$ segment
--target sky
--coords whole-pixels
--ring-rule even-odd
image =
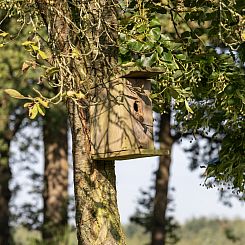
[[[208,189],[202,186],[203,181],[199,176],[205,170],[201,169],[194,172],[188,171],[188,160],[185,154],[179,145],[175,145],[172,155],[173,162],[172,164],[170,182],[170,187],[174,187],[175,191],[171,193],[174,199],[174,204],[175,210],[173,214],[177,221],[183,223],[188,220],[204,216],[206,217],[225,218],[240,218],[245,219],[245,204],[234,199],[232,208],[223,205],[219,200],[217,188],[212,189]],[[137,204],[137,200],[140,196],[140,189],[148,190],[148,188],[153,182],[153,173],[158,167],[158,157],[151,157],[149,158],[145,158],[122,161],[117,161],[116,166],[118,201],[120,215],[122,223],[127,223],[130,217],[135,211]]]
[[[181,149],[180,145],[175,145],[172,154],[173,163],[172,164],[170,180],[170,187],[174,187],[175,191],[171,193],[174,199],[174,204],[175,210],[173,214],[177,221],[182,223],[194,217],[196,218],[202,216],[220,218],[240,218],[245,219],[245,204],[236,200],[232,201],[234,207],[230,208],[225,206],[217,200],[219,199],[217,189],[207,189],[201,185],[203,181],[199,176],[204,170],[199,168],[199,171],[192,172],[188,170],[188,160],[185,153]],[[153,171],[157,170],[158,162],[158,157],[149,157],[130,160],[116,161],[117,193],[119,210],[121,218],[121,222],[124,224],[128,223],[130,217],[134,212],[137,206],[137,199],[140,198],[140,189],[148,190],[149,186],[153,184]],[[20,204],[32,198],[28,195],[28,191],[31,187],[32,183],[27,179],[25,172],[21,171],[21,166],[17,166],[13,165],[13,179],[25,187],[18,193],[16,203]],[[39,163],[32,166],[41,173],[43,170],[43,153],[42,146],[36,157],[39,159]],[[12,149],[17,155],[22,155],[18,150],[18,141]],[[72,168],[71,166],[70,177],[70,193],[73,189],[72,176]],[[33,135],[42,133],[37,129],[31,131]],[[29,134],[31,129],[26,129],[24,133]],[[38,206],[42,205],[40,200],[36,200]],[[70,162],[72,161],[70,156]]]

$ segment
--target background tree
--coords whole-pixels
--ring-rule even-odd
[[[10,42],[10,40],[15,38],[15,43],[12,45],[7,45],[8,49],[1,50],[2,67],[1,74],[1,112],[2,116],[1,125],[1,137],[2,143],[1,164],[2,174],[1,181],[2,185],[1,198],[2,211],[1,220],[2,227],[0,236],[3,241],[10,241],[10,231],[9,225],[10,215],[9,205],[11,194],[9,188],[9,184],[11,176],[10,161],[14,164],[14,156],[10,156],[10,145],[11,141],[16,142],[15,135],[19,129],[28,128],[30,131],[32,126],[30,120],[23,120],[27,116],[26,111],[20,103],[10,101],[6,94],[3,94],[3,89],[11,87],[27,93],[27,80],[29,85],[29,91],[37,79],[38,73],[27,72],[30,66],[35,66],[35,62],[28,62],[22,43],[27,38],[28,28],[24,28],[19,32],[21,26],[18,22],[17,18],[9,18],[6,11],[1,10],[1,38],[3,43]],[[68,128],[67,123],[67,117],[63,109],[60,107],[57,111],[48,112],[45,120],[38,119],[36,127],[43,125],[43,139],[45,148],[44,152],[45,166],[44,182],[38,183],[39,174],[32,172],[31,177],[33,182],[36,186],[44,184],[44,207],[43,238],[48,244],[48,240],[57,239],[65,234],[65,230],[68,222],[67,212],[68,206],[68,187],[67,132]],[[14,215],[24,222],[24,224],[30,228],[36,228],[40,227],[37,221],[41,213],[35,206],[34,211],[31,204],[25,203]],[[29,137],[24,134],[17,134],[28,142],[21,145],[23,158],[18,160],[22,162],[28,159],[29,163],[28,169],[32,169],[32,161],[28,151],[30,142],[34,140],[32,136]],[[40,195],[42,187],[34,188]],[[43,88],[43,93],[47,93],[47,89]],[[30,217],[24,221],[23,216]],[[20,98],[20,94],[15,95]]]
[[[1,61],[0,64],[1,68],[0,77],[0,106],[1,104],[0,113],[1,117],[0,128],[0,162],[1,160],[0,167],[0,243],[10,243],[11,241],[9,222],[10,218],[10,207],[9,203],[11,198],[11,190],[9,189],[10,181],[12,176],[10,162],[10,145],[15,136],[16,132],[23,126],[22,122],[25,117],[23,106],[18,102],[9,100],[8,96],[4,93],[4,89],[11,87],[14,87],[19,90],[23,90],[23,83],[26,92],[28,89],[28,84],[24,83],[24,78],[21,72],[21,68],[20,64],[24,62],[25,56],[19,53],[16,56],[16,47],[13,43],[8,50],[0,50],[1,55],[0,56]],[[0,14],[1,21],[0,24],[1,31],[0,35],[1,43],[9,41],[8,33],[4,31],[10,28],[15,32],[18,25],[15,19],[11,20],[5,17],[6,12],[1,9]]]
[[[43,212],[44,218],[42,232],[43,240],[47,243],[53,244],[57,243],[59,239],[63,239],[68,225],[68,168],[69,170],[68,161],[68,120],[63,107],[55,110],[49,110],[46,114],[46,116],[43,121],[43,138],[45,165],[44,174],[44,188],[43,195],[44,207]]]

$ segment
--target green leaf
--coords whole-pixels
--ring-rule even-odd
[[[186,99],[185,102],[185,106],[188,112],[192,114],[194,113],[190,106],[189,105]]]
[[[145,24],[141,24],[141,25],[137,27],[137,31],[138,33],[142,33],[146,31],[147,28]]]
[[[150,95],[151,99],[159,98],[158,97],[160,96],[157,94],[152,94]]]
[[[125,42],[126,40],[126,34],[122,33],[119,33],[119,38],[120,42]]]
[[[163,51],[163,48],[161,46],[157,46],[156,48],[156,52],[157,51],[159,55],[161,55]]]
[[[150,51],[150,50],[154,48],[155,44],[152,42],[146,42],[144,45],[144,52]]]
[[[243,104],[245,104],[245,98],[239,90],[236,90],[236,92],[238,96],[242,101]]]
[[[173,60],[173,56],[171,52],[170,51],[168,52],[164,52],[162,55],[162,59],[167,62],[170,62],[170,64]]]
[[[32,41],[26,41],[22,43],[22,46],[26,46],[33,45],[36,43]]]
[[[176,79],[180,78],[183,74],[184,73],[180,70],[178,70],[174,72],[173,77]]]
[[[123,46],[120,46],[119,49],[119,53],[123,55],[127,53],[129,50]]]
[[[129,41],[128,45],[131,50],[135,52],[140,52],[142,49],[144,45],[142,45],[144,44],[136,40],[133,39]]]
[[[161,26],[161,24],[157,18],[155,18],[151,20],[149,26],[152,27]]]
[[[176,57],[177,59],[182,60],[186,60],[187,56],[186,58],[186,55],[182,54],[177,54]]]
[[[24,108],[28,107],[32,107],[33,103],[34,102],[28,102],[23,105]]]
[[[9,35],[9,33],[5,32],[4,32],[0,33],[1,38],[2,37],[5,37]]]
[[[43,107],[48,108],[49,108],[49,102],[44,100],[39,97],[37,99],[38,101]]]
[[[154,63],[158,60],[158,56],[157,52],[154,52],[151,56],[147,57],[142,56],[142,65],[145,67],[152,67]]]
[[[59,72],[59,68],[55,67],[50,67],[52,68],[48,68],[46,71],[46,75],[49,76],[53,75]]]
[[[36,115],[37,117],[38,111],[38,105],[36,102],[33,107],[29,107],[29,115],[30,119],[35,119]]]
[[[24,96],[16,90],[12,89],[6,89],[4,90],[5,92],[6,93],[12,97],[18,99],[23,99],[27,98]]]
[[[41,58],[45,60],[46,59],[48,59],[48,57],[46,53],[39,49],[39,47],[33,44],[30,44],[31,48],[39,54]]]
[[[48,57],[46,53],[39,49],[38,51],[37,49],[38,54],[42,57],[41,58],[45,60],[46,59],[48,59]]]
[[[43,108],[42,107],[40,104],[37,104],[37,108],[39,113],[43,116],[45,115],[45,109]]]
[[[154,42],[158,41],[161,35],[161,29],[158,27],[154,27],[156,28],[152,28],[150,31],[148,36],[149,40],[149,41]]]

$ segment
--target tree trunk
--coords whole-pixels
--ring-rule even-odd
[[[68,143],[67,134],[68,128],[67,121],[67,117],[63,110],[56,110],[58,111],[48,110],[43,122],[43,131],[44,153],[45,164],[44,175],[44,190],[43,195],[44,209],[43,213],[44,217],[43,223],[42,236],[46,244],[58,244],[58,239],[63,237],[68,221],[67,211],[68,207]]]
[[[170,116],[171,118],[170,112],[161,115],[160,124],[159,136],[160,148],[166,150],[167,148],[170,152],[170,155],[162,155],[159,159],[159,168],[156,174],[155,194],[154,203],[153,219],[152,236],[152,245],[165,245],[166,233],[165,228],[166,226],[165,219],[168,202],[168,189],[170,170],[171,160],[171,151],[174,140],[171,134]]]
[[[9,165],[9,142],[4,142],[4,145],[1,145],[0,158],[0,244],[2,245],[6,245],[11,244],[11,239],[9,223],[9,219],[10,213],[9,208],[9,204],[11,196],[11,192],[9,188],[9,184],[11,177],[11,171]]]
[[[10,181],[12,177],[11,169],[9,163],[9,157],[10,144],[17,131],[18,131],[23,119],[22,115],[15,118],[14,123],[12,122],[10,128],[9,122],[10,124],[9,116],[10,114],[8,104],[4,104],[1,109],[3,113],[1,113],[0,118],[1,118],[0,123],[0,245],[4,244],[5,245],[12,244],[12,237],[10,231],[10,227],[9,223],[10,217],[9,203],[11,198],[11,191],[9,188]]]
[[[117,206],[116,191],[116,178],[115,174],[114,161],[91,161],[89,154],[89,149],[90,145],[83,126],[83,118],[81,118],[80,108],[76,104],[69,102],[69,112],[71,124],[73,140],[74,177],[74,182],[76,206],[76,220],[78,239],[80,245],[100,245],[125,244],[123,235],[120,224],[120,220]]]
[[[64,89],[73,91],[77,94],[81,93],[86,96],[80,99],[68,99],[68,114],[70,121],[72,133],[72,139],[74,174],[74,183],[76,207],[76,221],[78,241],[78,245],[104,245],[125,244],[124,238],[120,224],[120,220],[117,206],[116,189],[116,179],[115,174],[114,161],[93,161],[91,158],[90,147],[90,124],[89,105],[91,101],[91,92],[90,88],[99,83],[104,84],[109,82],[112,76],[116,73],[117,67],[117,0],[98,0],[72,1],[68,2],[64,0],[57,1],[53,1],[49,4],[44,0],[36,0],[37,6],[47,28],[52,45],[52,50],[55,50],[53,61],[55,63],[61,64],[60,77],[64,84]],[[71,47],[76,47],[81,54],[78,59],[73,59],[71,53]],[[62,55],[57,56],[58,52]]]

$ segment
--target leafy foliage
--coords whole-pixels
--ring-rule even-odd
[[[240,245],[244,244],[244,235],[245,225],[243,220],[229,220],[213,219],[199,218],[190,220],[181,226],[180,232],[181,240],[176,244],[183,245],[187,245],[191,244],[196,245],[204,245],[209,244],[226,245],[235,244]],[[135,224],[131,223],[124,226],[126,236],[126,240],[128,245],[140,245],[147,244],[150,240],[149,234],[144,234],[144,230],[139,226]],[[40,233],[36,231],[29,231],[21,227],[16,227],[13,232],[15,241],[19,244],[37,244],[40,239]],[[73,229],[69,229],[67,233],[67,244],[72,245],[77,243]]]
[[[124,70],[134,66],[147,70],[151,67],[159,67],[165,72],[153,82],[153,91],[152,98],[156,112],[164,112],[171,104],[176,111],[176,123],[180,132],[185,133],[211,135],[211,137],[223,137],[219,153],[220,165],[210,166],[206,172],[208,177],[214,177],[219,182],[229,182],[234,190],[243,192],[245,179],[244,148],[244,111],[245,97],[244,85],[245,37],[244,24],[244,1],[220,0],[197,1],[187,0],[176,1],[164,0],[133,0],[121,2],[119,36],[119,63]],[[57,54],[52,47],[55,43],[50,44],[43,36],[38,25],[42,26],[41,18],[37,13],[30,0],[25,3],[21,1],[5,1],[1,2],[1,8],[10,8],[14,13],[18,13],[24,25],[29,22],[34,23],[34,37],[22,43],[29,53],[34,57],[36,62],[43,70],[43,77],[51,82],[52,86],[58,88],[58,94],[52,98],[48,98],[40,94],[36,97],[30,97],[31,102],[25,105],[29,108],[31,118],[35,118],[38,113],[44,115],[47,103],[58,103],[65,97],[69,97],[76,102],[89,96],[89,88],[91,88],[91,81],[87,77],[83,83],[82,87],[78,90],[72,86],[72,82],[68,83],[64,82],[65,77],[69,77],[69,81],[76,79],[69,74],[79,73],[78,77],[83,77],[80,71],[72,72],[67,64],[67,57],[79,63],[81,55],[73,42],[69,40],[71,48],[68,54]],[[77,18],[74,14],[71,19],[71,31],[85,33],[87,21],[81,16]],[[6,40],[10,35],[5,31],[1,31],[2,47],[6,45]],[[104,50],[104,39],[100,38],[96,45],[99,47],[98,52]],[[78,9],[83,13],[87,11],[72,1],[74,12]],[[95,67],[99,64],[97,59],[100,55],[91,53]],[[86,44],[83,35],[77,35],[77,39]],[[112,37],[108,43],[112,46],[116,45]],[[109,30],[105,21],[101,19],[102,25]],[[90,55],[89,50],[83,50]],[[236,146],[232,143],[236,141]]]
[[[244,243],[244,221],[240,220],[230,220],[232,221],[227,220],[213,219],[200,218],[198,219],[193,219],[189,221],[182,227],[180,235],[182,239],[179,243],[180,245],[191,244],[195,245],[214,244],[239,244],[239,245]]]
[[[240,1],[162,1],[146,0],[148,1],[132,0],[124,9],[124,14],[121,21],[122,25],[120,36],[120,55],[119,62],[123,67],[136,66],[140,68],[159,67],[166,71],[153,82],[153,92],[152,97],[155,110],[161,113],[170,105],[175,109],[176,113],[175,121],[176,129],[185,134],[193,134],[194,139],[198,135],[210,136],[215,143],[217,138],[221,140],[220,149],[216,157],[220,158],[220,164],[209,166],[206,172],[208,178],[213,176],[218,183],[229,183],[234,191],[244,193],[245,175],[244,154],[245,150],[244,139],[245,90],[244,67],[244,3]]]
[[[212,219],[202,218],[192,219],[186,222],[180,227],[178,233],[180,240],[176,243],[179,245],[190,245],[188,244],[197,245],[206,245],[210,244],[225,245],[235,244],[242,245],[244,242],[244,225],[245,225],[243,220],[227,220],[211,218]],[[125,231],[127,239],[127,244],[132,245],[148,244],[150,239],[149,235],[145,237],[144,230],[139,226],[132,223],[125,226]]]

